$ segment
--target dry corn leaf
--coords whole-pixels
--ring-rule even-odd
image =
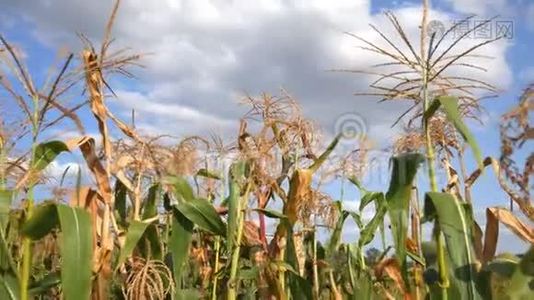
[[[290,184],[289,192],[286,204],[285,202],[283,213],[288,217],[289,223],[293,225],[297,220],[297,211],[300,206],[301,202],[306,201],[307,197],[310,195],[311,191],[312,171],[309,169],[296,169],[291,179]]]
[[[417,253],[418,251],[418,246],[416,242],[412,239],[411,238],[407,238],[406,241],[406,247],[410,252]]]
[[[116,159],[114,160],[111,167],[111,173],[119,180],[123,183],[123,184],[129,191],[134,192],[134,187],[133,183],[129,180],[123,170],[135,160],[129,155],[123,155]]]
[[[254,222],[250,221],[245,221],[244,223],[243,232],[244,242],[247,246],[262,245],[262,242],[260,238],[259,232],[259,228]]]
[[[106,174],[110,174],[109,165],[109,161],[111,161],[111,144],[109,138],[108,128],[106,123],[107,117],[107,109],[104,103],[103,86],[103,79],[97,56],[94,52],[85,49],[82,53],[85,69],[86,84],[90,97],[89,101],[91,110],[93,113],[98,123],[99,130],[101,134],[102,138],[105,156],[108,163],[106,166]]]
[[[385,258],[377,264],[374,269],[375,275],[378,278],[382,278],[385,274],[392,279],[395,283],[397,287],[404,295],[404,299],[411,299],[410,294],[406,291],[404,282],[398,261],[394,258]]]
[[[508,210],[503,208],[493,207],[486,209],[486,213],[487,219],[486,223],[485,238],[483,256],[484,262],[489,261],[495,255],[499,232],[499,226],[498,222],[502,223],[506,226],[520,238],[524,241],[534,244],[534,229],[520,220]]]
[[[89,207],[91,203],[95,200],[97,196],[97,192],[89,187],[83,186],[82,187],[75,189],[72,193],[69,202],[70,206],[77,207],[81,207],[85,208]]]
[[[531,220],[534,221],[534,208],[528,201],[524,201],[506,182],[501,171],[501,167],[499,162],[491,157],[486,157],[483,161],[483,167],[476,170],[465,180],[465,187],[468,188],[474,184],[474,183],[482,173],[482,168],[486,167],[491,165],[502,189],[507,193],[513,203],[517,204],[522,212]]]
[[[298,218],[298,210],[301,205],[301,203],[307,199],[311,193],[311,184],[313,172],[309,169],[296,169],[291,177],[289,191],[286,203],[284,203],[283,212],[289,222],[290,226],[293,226],[296,222]],[[277,254],[282,248],[282,241],[286,234],[286,225],[282,222],[278,224],[277,229],[271,243],[273,251]]]
[[[482,239],[484,234],[481,228],[477,222],[475,221],[473,224],[473,228],[474,240],[473,244],[474,244],[475,253],[477,257],[478,260],[483,262],[485,261],[484,256],[484,248]]]
[[[85,159],[89,169],[95,177],[99,194],[101,195],[104,206],[102,210],[102,216],[95,219],[95,225],[100,242],[100,247],[96,248],[94,254],[95,260],[94,270],[99,273],[97,283],[104,278],[110,278],[111,274],[110,263],[111,255],[113,248],[113,238],[110,233],[111,209],[113,200],[109,180],[108,174],[102,165],[95,152],[95,140],[91,137],[85,136],[67,141],[67,146],[70,151],[76,148],[80,149]]]
[[[111,188],[109,182],[109,178],[103,166],[97,156],[95,150],[95,142],[93,138],[88,136],[83,137],[71,139],[66,142],[68,149],[71,151],[76,148],[80,149],[83,155],[89,169],[94,176],[96,180],[99,193],[102,197],[104,202],[109,204],[112,200]]]
[[[135,131],[119,119],[112,114],[109,110],[107,110],[107,114],[108,116],[123,133],[127,136],[135,140],[140,141],[142,140],[140,138]]]

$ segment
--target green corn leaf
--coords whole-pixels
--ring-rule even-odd
[[[331,153],[335,148],[339,142],[341,138],[341,134],[338,134],[334,139],[327,147],[323,153],[318,157],[308,169],[313,173],[323,164]]]
[[[143,213],[142,218],[143,220],[151,218],[157,215],[157,202],[159,198],[160,187],[159,184],[153,184],[149,189],[147,198],[144,203],[143,208]]]
[[[139,242],[142,236],[144,235],[145,231],[150,224],[144,222],[133,220],[128,227],[128,230],[126,234],[125,243],[123,247],[121,248],[116,268],[117,270],[121,266],[132,253],[136,246]]]
[[[11,206],[13,198],[13,192],[10,190],[0,190],[0,230],[5,230],[6,227],[9,220],[9,213],[11,209]]]
[[[222,236],[226,236],[227,230],[226,226],[217,212],[213,206],[208,200],[200,198],[195,199],[187,202],[183,202],[179,203],[175,206],[182,214],[195,224],[204,230],[208,231],[214,234]]]
[[[367,205],[374,201],[375,205],[375,214],[371,220],[364,227],[361,219],[355,220],[360,228],[360,237],[358,243],[359,247],[362,247],[370,243],[374,238],[376,232],[379,227],[383,224],[385,216],[387,212],[387,204],[385,200],[384,194],[380,192],[370,192],[362,188],[360,190],[363,195],[360,201],[360,208],[359,206],[360,215]]]
[[[32,217],[24,222],[21,230],[24,235],[34,240],[38,240],[42,238],[48,234],[51,230],[59,225],[58,211],[55,203],[48,202],[42,205],[35,207],[32,213]]]
[[[366,206],[374,201],[380,201],[384,196],[382,192],[365,192],[363,196],[360,201],[360,205],[359,208],[360,212],[364,210]]]
[[[282,213],[281,212],[269,209],[262,209],[256,208],[251,210],[254,211],[261,213],[267,217],[277,219],[287,219],[287,216],[286,216]]]
[[[511,278],[515,271],[521,259],[512,254],[508,253],[502,253],[497,256],[484,267],[484,268],[493,273],[497,274],[503,278]]]
[[[22,232],[25,236],[36,240],[42,238],[54,228],[59,226],[62,232],[60,245],[61,255],[61,279],[63,292],[66,299],[89,299],[91,290],[92,260],[92,226],[89,213],[82,209],[68,206],[63,204],[49,203],[45,203],[35,208],[31,218],[24,223],[22,228]]]
[[[240,280],[255,280],[259,275],[259,268],[256,266],[252,266],[254,267],[242,268],[240,269],[238,273],[239,274],[238,276]]]
[[[149,224],[142,236],[140,241],[137,246],[142,256],[147,259],[153,259],[162,260],[162,248],[160,230],[156,224]]]
[[[62,287],[65,299],[89,299],[91,288],[92,262],[93,255],[92,242],[92,228],[91,219],[89,213],[80,208],[76,208],[58,204],[56,205],[61,226],[62,235],[61,248],[62,259],[61,266],[62,273],[61,274]]]
[[[335,204],[334,205],[337,210],[340,217],[339,217],[333,230],[328,244],[328,249],[329,253],[334,253],[339,247],[341,242],[341,238],[343,226],[345,221],[349,215],[349,212],[345,211],[343,211],[341,201],[337,201],[333,203]]]
[[[534,292],[534,247],[531,247],[529,251],[522,257],[513,274],[510,281],[510,284],[507,290],[508,296],[512,299],[523,300],[532,299]]]
[[[472,150],[476,160],[479,168],[483,168],[483,163],[481,151],[474,137],[465,124],[462,119],[459,109],[458,98],[453,96],[438,96],[432,103],[428,109],[425,113],[424,117],[427,119],[431,117],[440,106],[442,107],[448,119],[455,127],[462,136],[464,140],[468,143]]]
[[[346,179],[350,180],[348,181],[358,188],[359,191],[363,193],[366,193],[367,191],[363,186],[359,180],[354,176],[351,176]]]
[[[359,213],[351,211],[347,211],[354,221],[360,230],[364,227],[361,216]]]
[[[293,272],[289,272],[287,276],[288,286],[289,284],[292,299],[302,299],[300,300],[312,299],[312,287],[310,283],[305,279],[299,275]],[[283,221],[287,228],[286,243],[285,262],[294,270],[299,270],[299,264],[294,243],[293,238],[293,230],[291,226],[288,221]]]
[[[178,300],[185,300],[202,299],[202,296],[199,290],[198,289],[194,289],[190,288],[192,289],[184,289],[176,290],[175,299]]]
[[[179,292],[181,292],[181,280],[183,272],[183,267],[189,256],[189,250],[192,239],[193,230],[194,224],[179,211],[174,208],[173,215],[172,230],[169,242],[169,250],[172,256],[173,270],[173,274],[177,292],[176,298],[181,300]]]
[[[204,168],[201,168],[196,174],[196,176],[198,176],[207,178],[212,179],[221,180],[221,176],[218,174],[208,170]]]
[[[392,170],[389,189],[385,196],[387,204],[389,217],[390,218],[396,253],[396,257],[399,262],[405,284],[409,286],[409,282],[407,260],[406,242],[409,218],[408,217],[409,204],[411,195],[412,184],[420,164],[424,161],[424,157],[419,154],[408,154],[392,158]]]
[[[281,272],[290,272],[294,274],[299,274],[297,270],[294,269],[294,267],[286,262],[282,261],[275,261],[277,260],[269,262],[271,268],[274,270]]]
[[[359,247],[362,247],[370,243],[374,238],[376,232],[380,226],[384,222],[384,218],[388,210],[385,200],[382,195],[379,201],[376,202],[376,210],[375,214],[371,220],[361,229],[360,233],[360,237],[358,241]]]
[[[126,224],[127,214],[127,202],[126,204],[127,189],[125,185],[119,180],[116,180],[115,187],[114,192],[115,190],[115,210],[118,212],[120,224],[124,225]]]
[[[350,280],[352,286],[353,292],[349,299],[357,300],[362,299],[372,299],[372,280],[370,277],[368,272],[361,272],[360,258],[362,249],[356,245],[352,244],[348,246],[347,256],[349,272]]]
[[[474,249],[472,227],[473,229],[473,220],[471,208],[468,203],[462,203],[452,195],[447,193],[428,192],[425,197],[425,205],[424,210],[426,219],[435,219],[444,235],[446,244],[448,265],[450,269],[451,283],[452,287],[457,290],[461,299],[479,299],[481,296],[476,287],[477,278],[476,263],[476,257]]]
[[[43,293],[60,284],[61,282],[61,277],[60,272],[53,272],[55,273],[50,273],[48,274],[38,281],[33,283],[30,287],[29,289],[29,293],[34,296],[36,296]]]
[[[36,146],[32,163],[32,168],[36,171],[40,171],[44,169],[62,152],[68,152],[69,150],[66,144],[60,141],[49,141],[51,142],[42,143]]]
[[[14,261],[12,256],[10,252],[8,243],[6,239],[6,228],[9,221],[10,215],[11,205],[13,198],[13,192],[8,190],[0,190],[0,272],[4,271],[8,272],[12,272],[12,274],[17,274],[17,269]],[[5,276],[9,276],[7,273]]]
[[[241,189],[240,182],[245,175],[246,169],[246,161],[238,161],[231,166],[229,172],[229,195],[227,199],[228,212],[227,221],[228,224],[227,229],[227,250],[232,251],[237,242],[237,235],[239,223],[241,194]]]
[[[6,239],[6,235],[4,231],[0,229],[0,273],[3,272],[11,272],[16,275],[18,271],[17,267],[13,258],[10,251],[9,245]]]
[[[190,185],[188,181],[183,178],[177,177],[165,177],[164,182],[171,184],[172,184],[175,190],[175,195],[178,200],[190,201],[194,199],[194,195],[193,190]]]
[[[17,278],[11,273],[9,272],[4,274],[0,274],[0,299],[11,300],[16,300],[20,299],[20,297],[19,290],[20,292],[19,282]]]

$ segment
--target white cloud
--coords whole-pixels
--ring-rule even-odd
[[[337,68],[355,68],[362,69],[379,62],[376,56],[357,48],[360,42],[342,33],[347,31],[361,35],[383,45],[388,45],[368,27],[367,23],[374,23],[389,36],[394,31],[384,16],[370,14],[370,0],[335,1],[321,0],[270,1],[178,0],[154,1],[131,0],[122,2],[114,31],[115,48],[127,46],[140,52],[150,53],[141,60],[147,68],[133,71],[140,79],[117,89],[118,99],[109,99],[112,109],[125,120],[129,120],[131,108],[136,111],[136,125],[147,133],[165,133],[179,136],[205,133],[211,131],[228,135],[235,134],[239,118],[246,109],[237,105],[238,98],[246,92],[254,95],[264,91],[276,93],[283,86],[303,105],[306,115],[319,121],[327,131],[333,131],[337,118],[346,112],[357,112],[366,120],[370,136],[380,141],[389,141],[394,132],[388,127],[407,106],[399,103],[377,104],[375,98],[351,96],[355,92],[366,91],[371,78],[361,75],[325,71]],[[77,50],[80,44],[74,32],[82,32],[95,41],[100,40],[112,1],[91,2],[78,0],[32,1],[3,0],[0,21],[6,14],[10,16],[9,27],[19,17],[30,24],[34,34],[39,40],[55,48],[67,44]],[[472,60],[487,68],[488,72],[469,71],[469,75],[507,88],[513,78],[505,56],[511,45],[507,40],[487,46],[481,53],[495,56],[491,61]],[[404,5],[394,11],[417,48],[420,17],[420,7]],[[463,1],[449,0],[459,12],[485,15],[503,7],[504,0],[482,1]],[[433,9],[430,19],[449,25],[457,17]],[[462,42],[459,49],[465,49],[482,40],[471,39]],[[58,165],[53,168],[56,175],[66,166]],[[398,45],[404,44],[397,38],[393,38]],[[466,75],[457,69],[455,75]]]
[[[453,8],[457,11],[462,13],[473,14],[480,16],[486,16],[492,14],[496,12],[501,12],[505,9],[507,4],[507,0],[486,0],[482,1],[478,0],[445,0],[452,4]]]
[[[357,49],[358,41],[341,33],[347,31],[368,37],[374,41],[385,44],[366,24],[373,23],[386,32],[393,32],[383,15],[370,15],[370,1],[261,1],[252,3],[245,0],[237,0],[230,3],[214,0],[190,1],[123,1],[115,26],[116,47],[126,46],[149,54],[142,61],[146,69],[135,71],[141,80],[122,88],[116,108],[123,111],[124,116],[129,116],[133,107],[137,112],[138,126],[147,130],[188,134],[197,134],[212,130],[228,133],[238,127],[238,118],[245,110],[235,104],[243,93],[277,92],[282,86],[301,102],[307,115],[317,120],[329,131],[333,130],[336,118],[347,112],[356,112],[365,116],[371,135],[383,141],[391,139],[386,129],[406,106],[399,103],[376,105],[377,99],[351,96],[355,91],[366,91],[371,78],[365,76],[325,71],[336,68],[364,68],[378,61],[375,55]],[[74,37],[74,31],[84,32],[94,40],[100,40],[110,6],[107,2],[91,3],[76,1],[37,2],[30,5],[17,1],[7,1],[7,13],[21,16],[34,25],[34,34],[49,45],[80,44]],[[509,83],[511,75],[504,56],[509,45],[504,43],[489,45],[485,51],[497,57],[494,61],[485,64],[491,71],[480,76],[491,82]],[[416,42],[420,15],[419,7],[404,6],[395,11],[408,33]],[[449,15],[433,11],[432,19],[449,20]]]
[[[68,178],[77,176],[78,172],[83,171],[83,166],[77,163],[71,162],[65,163],[61,163],[57,161],[52,161],[47,167],[44,171],[47,177],[55,181],[60,182],[63,177]]]

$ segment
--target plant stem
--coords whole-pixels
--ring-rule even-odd
[[[221,237],[217,236],[215,242],[215,257],[214,276],[213,281],[212,296],[212,300],[216,300],[217,298],[217,289],[218,275],[217,275],[219,268],[220,245],[220,238]]]
[[[334,278],[333,273],[332,271],[329,271],[329,279],[332,291],[333,297],[336,300],[341,300],[342,298],[342,297],[338,289]]]
[[[20,294],[21,300],[28,300],[29,298],[28,291],[30,276],[32,261],[32,253],[31,249],[32,243],[31,239],[27,237],[23,237],[22,248],[22,260],[20,284]],[[31,122],[32,124],[32,139],[30,165],[29,172],[31,172],[34,160],[37,143],[38,130],[39,110],[38,95],[32,95],[33,109],[33,114]],[[34,204],[34,183],[30,182],[25,213],[25,221],[31,217]]]
[[[238,224],[236,240],[232,254],[231,266],[230,273],[227,296],[227,300],[233,300],[237,298],[237,284],[238,286],[237,273],[239,264],[240,248],[241,241],[243,232],[244,222],[244,209],[248,200],[248,195],[250,188],[250,184],[247,184],[246,192],[238,202],[238,209],[237,207],[238,215]]]
[[[464,189],[464,198],[466,202],[472,204],[471,196],[470,187],[465,184],[465,180],[467,179],[467,171],[464,159],[464,153],[465,145],[462,145],[462,147],[458,152],[458,158],[460,166],[460,170],[461,174],[462,182]]]
[[[421,227],[420,220],[420,216],[419,201],[418,196],[417,189],[414,184],[412,187],[412,222],[411,226],[412,232],[412,239],[415,245],[416,245],[417,255],[421,257],[422,253],[421,252],[420,233],[419,231]],[[422,277],[422,266],[416,263],[413,268],[414,277],[415,285],[415,300],[421,299],[421,287],[424,285]]]
[[[30,238],[24,236],[22,246],[23,256],[21,269],[21,273],[20,292],[21,300],[28,300],[28,290],[32,259],[31,244],[32,242]],[[26,219],[29,219],[31,216],[33,205],[33,187],[31,187],[29,192],[29,196],[27,201],[26,214]]]
[[[447,290],[449,283],[447,274],[444,247],[445,247],[440,228],[439,223],[436,221],[433,238],[434,237],[437,247],[438,266],[440,277],[440,284],[442,300],[448,300]],[[435,157],[430,130],[428,124],[429,119],[423,118],[423,126],[425,135],[426,151],[428,170],[428,175],[430,183],[431,192],[437,192],[438,190],[434,163]],[[426,68],[424,69],[423,84],[423,109],[425,113],[429,106],[428,84],[427,80],[428,73]]]
[[[421,54],[421,60],[420,64],[422,67],[421,72],[422,77],[423,115],[425,115],[430,103],[428,91],[429,75],[430,67],[424,53],[428,52],[425,41],[428,34],[428,26],[427,22],[429,6],[429,0],[422,0],[423,7],[420,36],[421,40]],[[444,248],[444,242],[441,233],[440,227],[438,222],[436,222],[434,230],[434,237],[437,246],[438,266],[440,277],[440,283],[442,300],[448,300],[447,289],[449,285],[446,266]],[[438,190],[434,163],[435,157],[429,124],[430,117],[427,118],[423,116],[422,120],[425,137],[427,162],[428,164],[428,175],[430,183],[431,192],[437,192]]]
[[[317,256],[317,244],[316,231],[315,224],[314,222],[313,235],[313,292],[315,299],[319,299],[319,277],[318,273]]]
[[[365,256],[362,248],[360,246],[359,248],[360,264],[361,270],[365,270],[367,267],[366,268]]]

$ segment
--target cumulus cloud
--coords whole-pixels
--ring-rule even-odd
[[[246,92],[255,95],[265,91],[275,93],[283,87],[302,103],[306,115],[317,120],[329,133],[334,130],[336,118],[348,112],[356,112],[363,116],[368,124],[369,135],[381,141],[389,140],[395,133],[387,128],[406,106],[401,103],[378,105],[375,98],[353,96],[353,92],[366,91],[371,78],[367,76],[327,71],[339,68],[364,68],[378,61],[375,55],[357,49],[358,41],[342,33],[348,31],[365,37],[382,44],[386,43],[366,25],[373,22],[386,33],[393,31],[385,18],[371,13],[370,0],[348,1],[256,1],[236,0],[231,2],[215,0],[123,1],[115,26],[116,48],[127,46],[138,51],[148,53],[142,61],[146,68],[135,72],[141,80],[121,87],[118,100],[109,102],[125,117],[129,117],[131,110],[135,108],[138,127],[150,132],[185,134],[202,134],[213,130],[224,135],[234,132],[238,125],[237,119],[246,110],[236,103]],[[6,14],[18,16],[30,24],[34,34],[43,43],[55,47],[66,44],[75,49],[80,46],[73,32],[82,32],[95,41],[100,39],[112,1],[91,3],[84,1],[40,1],[33,3],[22,1],[6,0],[4,5]],[[481,75],[482,79],[506,86],[510,81],[511,75],[505,57],[509,44],[503,42],[489,45],[484,51],[496,57],[493,61],[483,62],[489,71]],[[395,11],[410,36],[417,42],[420,9],[416,6],[403,6]],[[433,11],[432,18],[449,22],[453,17],[443,12]],[[463,49],[477,41],[467,41]]]

